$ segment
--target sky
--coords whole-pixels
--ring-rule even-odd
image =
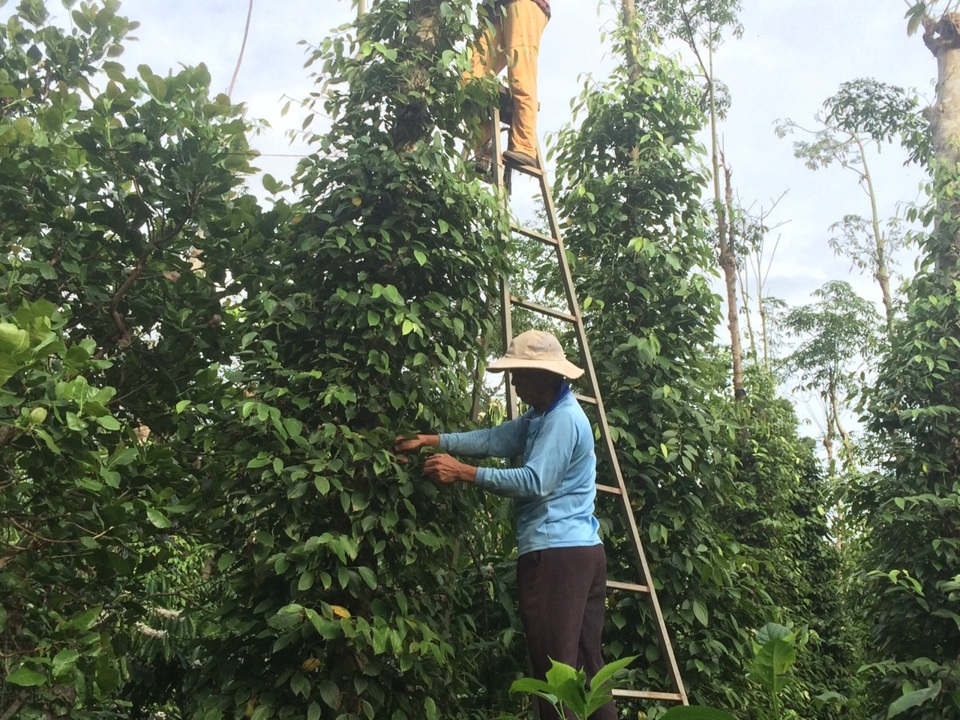
[[[929,102],[937,64],[918,36],[907,38],[902,0],[742,0],[743,37],[726,41],[715,58],[715,72],[730,88],[733,105],[720,133],[739,201],[754,212],[773,210],[767,224],[778,226],[770,245],[777,244],[766,291],[794,305],[810,302],[810,293],[829,279],[849,279],[873,299],[878,299],[870,280],[849,276],[849,261],[834,257],[828,246],[829,226],[848,213],[867,213],[866,199],[853,175],[836,168],[813,172],[792,156],[791,139],[777,139],[773,123],[786,117],[812,127],[814,114],[842,82],[866,76],[918,91]],[[285,118],[279,112],[287,97],[299,101],[315,87],[305,64],[307,44],[316,44],[334,27],[351,20],[356,13],[349,0],[254,0],[249,37],[232,98],[248,105],[250,116],[267,119],[271,128],[253,142],[265,154],[258,166],[280,178],[288,177],[297,157],[306,151],[302,145],[291,145],[286,132],[299,127],[301,117],[295,109]],[[228,89],[242,43],[248,4],[245,0],[123,0],[122,12],[142,24],[121,60],[132,68],[143,61],[160,74],[184,64],[207,63],[215,91]],[[570,100],[577,95],[588,73],[602,81],[612,64],[601,37],[613,25],[614,9],[591,0],[554,0],[554,14],[544,35],[541,51],[541,142],[570,120]],[[903,167],[903,154],[888,146],[874,161],[883,217],[895,214],[900,203],[917,200],[920,173]]]
[[[872,281],[851,270],[849,261],[835,256],[828,247],[829,226],[849,213],[868,214],[867,199],[853,175],[838,168],[812,172],[793,156],[791,140],[775,137],[774,122],[787,117],[812,128],[814,114],[842,82],[867,77],[918,91],[926,105],[933,99],[936,62],[919,37],[907,37],[904,0],[742,0],[743,37],[728,39],[715,56],[715,75],[731,89],[732,106],[721,128],[721,139],[739,202],[754,213],[771,211],[766,224],[777,227],[768,243],[775,249],[764,294],[780,297],[793,306],[812,302],[811,293],[829,279],[848,279],[864,296],[879,302],[879,293]],[[279,178],[288,179],[297,158],[308,150],[289,140],[288,131],[299,128],[302,117],[295,110],[283,118],[279,111],[287,99],[300,100],[316,87],[305,64],[308,47],[356,15],[350,0],[254,0],[249,36],[232,98],[247,105],[250,117],[267,119],[270,127],[252,143],[264,154],[257,166]],[[211,70],[214,91],[227,91],[241,50],[248,0],[122,0],[121,13],[142,23],[120,60],[130,69],[143,62],[159,73],[202,62]],[[554,13],[542,40],[540,69],[541,105],[539,132],[541,143],[570,119],[570,104],[589,75],[601,81],[612,66],[602,35],[614,25],[614,6],[590,0],[553,0]],[[885,147],[879,156],[871,157],[883,218],[902,212],[902,204],[919,200],[920,172],[903,166],[905,157],[896,148]],[[910,273],[911,257],[901,269]]]

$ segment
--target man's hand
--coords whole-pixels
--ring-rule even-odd
[[[401,435],[396,435],[393,450],[396,454],[403,454],[417,451],[424,447],[439,447],[439,436],[435,435],[419,434],[413,438]],[[400,463],[405,463],[408,459],[404,457],[400,457],[396,459]]]
[[[424,465],[424,474],[434,481],[445,484],[451,484],[458,481],[469,482],[474,482],[476,475],[476,468],[458,461],[449,455],[445,454],[436,454],[429,457]]]

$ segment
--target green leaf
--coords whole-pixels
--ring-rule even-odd
[[[5,353],[0,353],[0,386],[2,386],[20,370],[23,365],[12,356]]]
[[[693,613],[696,618],[704,627],[708,626],[708,612],[706,606],[698,600],[693,600]]]
[[[298,625],[303,621],[304,613],[304,609],[302,605],[296,604],[288,604],[279,610],[267,620],[268,624],[271,628],[282,630],[286,630]]]
[[[832,702],[845,703],[849,700],[847,697],[834,691],[827,691],[817,695],[813,698],[818,702],[824,704]]]
[[[117,431],[121,429],[120,423],[113,417],[109,415],[105,415],[97,418],[97,423],[106,430],[113,431]]]
[[[266,720],[274,715],[271,705],[262,704],[257,706],[250,718],[250,720]]]
[[[552,683],[556,696],[562,703],[579,717],[585,717],[587,702],[585,683],[586,683],[585,677],[579,678],[568,678],[558,684]]]
[[[756,640],[757,644],[761,646],[775,639],[780,639],[790,641],[794,634],[789,628],[777,623],[768,623],[757,631]]]
[[[556,697],[553,693],[553,686],[541,680],[530,678],[521,678],[511,683],[510,690],[511,693],[520,693],[533,694],[550,700],[555,702]]]
[[[62,675],[74,669],[76,663],[80,656],[79,652],[74,649],[63,649],[53,658],[52,669],[54,677]]]
[[[63,450],[56,444],[51,436],[44,430],[35,426],[32,430],[33,434],[40,438],[48,449],[56,455],[61,455]]]
[[[102,612],[102,606],[95,606],[89,608],[73,617],[63,625],[63,630],[68,630],[85,631],[91,629],[95,624],[99,618]]]
[[[634,656],[624,657],[612,662],[608,663],[598,671],[591,681],[591,689],[595,689],[604,687],[613,679],[614,675],[624,669],[638,657]]]
[[[376,589],[377,585],[377,580],[376,576],[372,570],[365,566],[359,566],[358,572],[364,581],[371,590]]]
[[[338,687],[332,680],[324,680],[320,685],[320,693],[322,700],[331,708],[336,710],[339,706],[340,692]]]
[[[150,523],[159,529],[165,529],[171,527],[172,525],[171,521],[161,512],[155,508],[151,507],[147,509],[147,516]]]
[[[128,465],[136,459],[139,455],[139,450],[134,447],[127,447],[125,448],[119,448],[110,459],[109,463],[111,467],[122,466]]]
[[[382,43],[374,41],[373,46],[383,57],[392,62],[396,61],[397,57],[397,50],[386,46]]]
[[[14,685],[25,687],[34,687],[46,684],[46,677],[42,674],[36,672],[28,668],[22,667],[5,677],[5,682]]]
[[[305,699],[309,697],[311,686],[310,681],[300,673],[294,673],[290,680],[290,686],[295,695],[300,695]]]
[[[283,419],[283,426],[289,436],[295,438],[301,435],[303,427],[303,423],[298,419],[291,417],[287,417]]]
[[[575,680],[577,676],[578,671],[570,665],[551,659],[551,667],[546,674],[546,681],[553,686],[559,685],[569,680]]]
[[[775,693],[784,687],[790,680],[784,675],[794,663],[796,659],[795,649],[791,644],[779,638],[775,638],[765,643],[759,650],[751,666],[749,673],[750,678],[757,682],[768,692]]]
[[[401,306],[405,305],[404,301],[395,286],[389,284],[383,287],[383,296],[394,305]]]
[[[924,689],[909,692],[891,704],[888,709],[887,716],[888,719],[900,714],[911,708],[916,707],[936,698],[940,694],[942,686],[939,679],[934,684]]]

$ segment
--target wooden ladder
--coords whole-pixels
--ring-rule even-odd
[[[673,690],[663,691],[618,688],[613,691],[614,697],[679,702],[688,706],[688,700],[663,616],[607,420],[582,316],[579,306],[552,196],[545,172],[539,168],[503,163],[501,133],[509,127],[511,119],[510,98],[506,89],[501,87],[500,105],[492,111],[492,158],[491,179],[508,215],[512,193],[512,173],[519,172],[537,180],[549,225],[549,235],[522,227],[511,218],[511,232],[551,247],[554,251],[560,272],[567,303],[566,311],[513,296],[509,277],[501,278],[501,313],[504,348],[508,347],[514,335],[513,308],[519,308],[573,325],[585,374],[578,382],[587,387],[591,395],[575,394],[580,404],[596,407],[602,448],[612,469],[614,484],[596,483],[597,492],[616,496],[627,527],[640,583],[607,580],[607,590],[638,593],[646,596],[654,617],[661,649],[668,662],[669,677]],[[512,419],[518,416],[518,399],[512,384],[506,382],[507,416]],[[542,166],[543,153],[538,154]]]

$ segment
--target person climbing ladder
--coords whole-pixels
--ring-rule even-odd
[[[507,150],[503,152],[503,159],[516,165],[539,167],[538,144],[536,128],[539,105],[537,88],[538,58],[541,36],[551,15],[549,0],[484,0],[482,7],[490,21],[474,45],[472,55],[472,71],[464,79],[479,78],[489,74],[497,75],[506,68],[513,105],[513,119],[510,130]],[[489,163],[492,159],[489,154],[490,129],[485,126],[484,135],[479,147],[484,148],[478,161]]]

